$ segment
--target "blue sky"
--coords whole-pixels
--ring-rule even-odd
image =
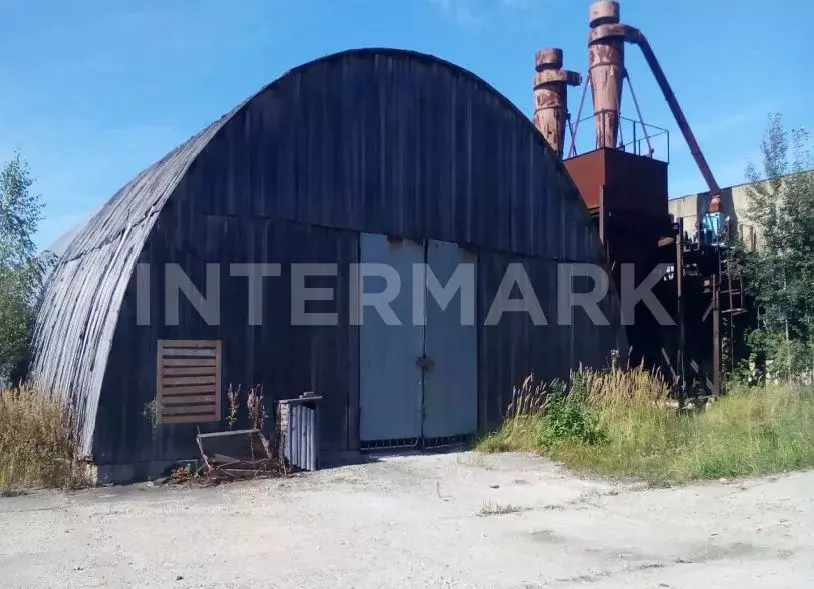
[[[5,160],[18,148],[28,161],[47,210],[37,241],[44,247],[78,221],[89,215],[135,174],[288,69],[322,55],[349,48],[381,45],[432,53],[474,71],[531,116],[534,50],[555,45],[565,50],[566,67],[585,73],[588,0],[221,0],[141,0],[127,3],[102,0],[0,0],[0,159]],[[655,50],[721,185],[740,183],[747,160],[757,160],[767,112],[782,112],[789,125],[812,127],[814,109],[805,102],[812,97],[813,78],[803,69],[804,37],[812,15],[811,3],[800,0],[680,1],[622,0],[623,21],[644,30]],[[646,122],[671,130],[670,195],[674,196],[704,190],[703,181],[637,48],[629,48],[627,64]],[[575,117],[581,92],[571,89],[570,108]],[[631,107],[622,114],[635,118]]]

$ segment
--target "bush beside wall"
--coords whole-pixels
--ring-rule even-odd
[[[79,462],[75,423],[72,412],[51,396],[29,384],[0,390],[0,494],[15,494],[23,489],[40,487],[75,488],[87,484],[84,465]]]

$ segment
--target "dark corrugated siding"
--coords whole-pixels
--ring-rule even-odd
[[[626,344],[619,323],[619,306],[614,297],[607,297],[600,305],[601,310],[611,319],[611,324],[605,327],[592,325],[584,311],[578,307],[574,310],[572,325],[557,325],[558,305],[555,286],[558,272],[556,262],[535,258],[495,252],[482,252],[478,260],[478,315],[480,321],[478,363],[479,425],[482,431],[494,427],[499,423],[511,398],[512,390],[532,373],[538,381],[567,378],[570,371],[580,365],[600,367],[609,363],[611,350],[624,348]],[[503,315],[499,324],[495,326],[482,325],[509,264],[522,264],[533,286],[548,325],[535,326],[528,314],[512,312]],[[587,290],[591,286],[575,279],[576,291]],[[521,298],[516,288],[511,298]]]
[[[221,339],[223,386],[242,384],[244,403],[241,413],[245,418],[245,395],[251,385],[263,384],[267,411],[272,415],[275,400],[295,397],[311,389],[324,396],[321,406],[323,447],[328,450],[346,449],[351,443],[349,429],[356,419],[350,413],[349,391],[356,390],[355,375],[358,353],[358,328],[348,327],[349,265],[358,259],[358,237],[356,233],[273,220],[209,217],[196,228],[165,222],[162,216],[140,260],[154,264],[151,279],[151,327],[141,327],[136,324],[135,277],[128,288],[105,377],[94,437],[93,458],[100,464],[172,459],[195,456],[194,425],[163,425],[155,431],[141,413],[155,397],[156,341],[160,339]],[[341,327],[291,326],[287,318],[290,307],[290,272],[283,265],[283,276],[264,278],[263,327],[248,326],[248,279],[229,276],[228,262],[338,263],[342,270],[337,278],[309,278],[309,286],[335,288],[335,303],[309,303],[308,312],[338,311]],[[221,326],[208,326],[190,303],[181,297],[179,326],[165,326],[163,265],[165,261],[179,263],[205,296],[205,263],[223,262],[220,284],[221,304]],[[201,425],[201,431],[221,430],[226,423]],[[195,242],[187,242],[183,235],[195,235]],[[228,407],[224,390],[221,406]]]
[[[373,54],[352,54],[342,60],[326,60],[288,75],[241,110],[200,156],[189,179],[194,185],[195,208],[207,212],[240,216],[276,216],[305,223],[421,238],[427,237],[560,260],[599,259],[600,245],[590,228],[577,191],[559,163],[529,122],[473,76],[432,61]],[[252,187],[253,198],[245,198],[247,187]]]

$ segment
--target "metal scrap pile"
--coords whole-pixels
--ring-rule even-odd
[[[197,440],[203,462],[202,477],[209,482],[227,482],[235,480],[264,477],[287,476],[293,472],[278,455],[274,452],[270,443],[259,429],[251,429],[198,435]]]

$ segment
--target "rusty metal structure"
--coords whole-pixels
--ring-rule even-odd
[[[638,46],[650,68],[705,180],[712,196],[710,212],[718,212],[720,195],[720,189],[660,64],[645,35],[634,27],[620,23],[620,11],[618,1],[601,0],[590,6],[589,15],[591,30],[589,36],[589,57],[590,77],[594,99],[595,114],[597,118],[597,139],[603,147],[614,147],[615,143],[621,99],[624,70],[624,43],[629,42]]]
[[[563,65],[563,53],[561,49],[555,48],[547,48],[537,52],[535,58],[535,66],[536,72],[533,83],[535,104],[534,123],[560,159],[563,155],[566,125],[569,116],[567,106],[567,86],[580,86],[582,79],[579,73],[562,69]]]
[[[597,146],[601,148],[615,148],[617,144],[624,74],[624,39],[614,35],[593,35],[599,28],[619,24],[620,10],[618,2],[603,0],[590,6],[589,13],[589,23],[592,29],[589,47],[589,78],[592,92],[597,141]]]
[[[670,311],[676,324],[670,328],[660,324],[646,308],[637,308],[627,335],[631,348],[631,361],[658,367],[673,377],[680,402],[699,381],[707,392],[717,395],[721,390],[721,318],[729,314],[730,344],[734,336],[731,318],[747,311],[740,282],[731,272],[724,228],[693,242],[688,236],[681,219],[673,219],[668,212],[667,178],[669,158],[669,135],[667,139],[667,153],[655,154],[652,138],[661,130],[645,124],[625,64],[625,44],[639,47],[675,119],[712,197],[707,217],[719,218],[720,189],[649,41],[639,29],[622,23],[619,2],[600,0],[588,7],[588,70],[576,122],[571,125],[571,146],[564,162],[586,204],[605,249],[608,262],[617,284],[632,280],[637,285],[660,268],[671,268],[670,274],[659,281],[654,290],[661,303]],[[592,94],[594,147],[578,154],[575,141],[588,88]],[[537,53],[537,69],[562,67],[561,51],[545,50]],[[639,122],[622,117],[622,95],[626,80]],[[554,117],[537,112],[533,120],[547,139],[559,128],[549,122]],[[550,105],[564,103],[565,84],[560,82],[561,93],[544,95]],[[622,131],[622,121],[633,121],[632,142],[626,143]],[[535,77],[535,98],[538,109],[541,101]],[[556,136],[551,146],[559,144]]]

